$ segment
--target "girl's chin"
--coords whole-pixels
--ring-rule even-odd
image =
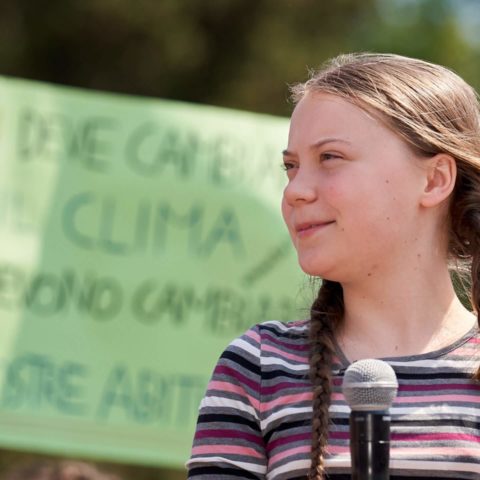
[[[310,276],[317,277],[324,279],[330,279],[332,272],[332,265],[327,266],[323,264],[317,263],[307,262],[303,262],[300,260],[299,262],[300,266],[304,273]]]

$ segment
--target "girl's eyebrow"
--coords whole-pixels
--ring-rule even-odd
[[[351,145],[351,142],[347,140],[341,138],[333,137],[328,137],[318,141],[311,145],[310,149],[316,149],[328,143],[335,142],[345,143],[346,144]]]
[[[316,142],[310,146],[310,149],[313,150],[317,149],[325,144],[333,142],[339,142],[351,145],[351,142],[347,140],[335,137],[327,137]],[[282,151],[283,156],[292,157],[296,156],[296,154],[286,149]]]

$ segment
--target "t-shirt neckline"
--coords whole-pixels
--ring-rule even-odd
[[[379,357],[379,360],[401,362],[409,362],[419,360],[433,359],[441,357],[460,347],[480,332],[478,325],[474,325],[472,328],[459,338],[450,344],[439,349],[428,352],[406,356]],[[334,339],[334,343],[337,357],[341,362],[344,367],[348,367],[352,363],[346,356],[335,338]]]

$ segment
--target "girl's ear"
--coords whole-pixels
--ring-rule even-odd
[[[440,153],[428,159],[425,172],[425,184],[424,189],[421,195],[420,204],[425,207],[435,207],[447,199],[453,190],[455,185],[457,170],[455,159],[449,154]]]

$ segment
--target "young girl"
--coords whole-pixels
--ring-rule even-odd
[[[350,479],[348,408],[341,392],[342,374],[351,362],[366,358],[382,358],[395,369],[400,389],[392,408],[391,480],[432,478],[456,480],[480,478],[480,335],[476,318],[480,305],[480,132],[479,107],[474,90],[450,70],[424,61],[386,54],[356,54],[336,57],[304,84],[294,87],[295,104],[284,161],[288,182],[283,195],[282,212],[304,272],[324,279],[308,320],[284,324],[273,321],[256,325],[226,348],[218,363],[201,406],[191,459],[188,464],[190,479],[333,479]],[[471,306],[466,309],[455,293],[451,278],[460,279],[470,270]]]

